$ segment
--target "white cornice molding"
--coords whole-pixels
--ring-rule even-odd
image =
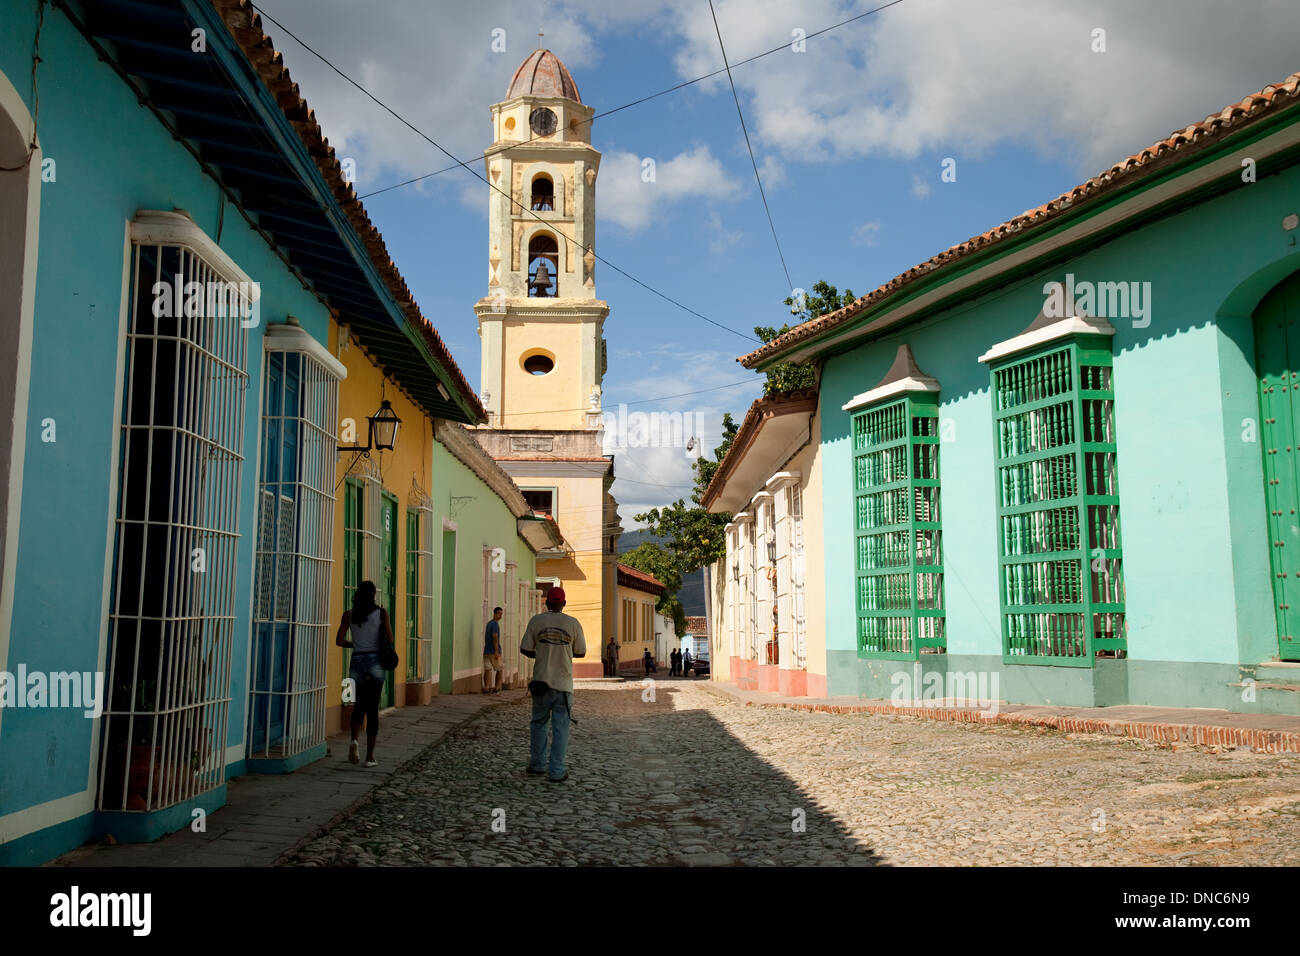
[[[772,492],[791,484],[797,484],[801,479],[801,474],[797,471],[782,471],[774,474],[764,483],[764,489],[768,492]]]
[[[842,406],[842,410],[851,411],[882,400],[908,392],[927,392],[936,393],[941,390],[938,381],[927,376],[923,377],[908,376],[856,395]]]
[[[761,490],[754,494],[750,500],[749,504],[755,506],[762,504],[766,500],[772,500],[775,496],[771,491]]]
[[[474,304],[474,311],[481,321],[500,321],[507,317],[531,321],[543,321],[578,320],[598,322],[607,317],[610,309],[606,300],[568,298],[549,298],[540,300],[547,304],[541,305],[536,297],[511,297],[501,298],[485,297]]]
[[[753,520],[753,515],[744,511],[733,514],[733,522],[738,525],[754,521]]]
[[[256,302],[260,296],[260,288],[213,239],[197,226],[189,216],[182,213],[156,210],[139,210],[131,222],[131,240],[139,244],[171,245],[185,247],[200,257],[228,282],[249,284],[249,300]]]
[[[994,345],[977,360],[982,363],[989,363],[1037,346],[1076,334],[1088,334],[1113,336],[1117,330],[1104,318],[1080,315],[1065,317],[1054,323],[1021,334],[1013,338]]]
[[[268,352],[275,351],[297,352],[308,355],[320,364],[339,381],[347,377],[347,368],[333,356],[324,345],[316,340],[299,325],[292,323],[278,323],[267,326],[263,338],[263,349]]]

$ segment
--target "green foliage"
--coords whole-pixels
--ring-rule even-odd
[[[680,636],[686,632],[686,616],[677,594],[682,584],[682,574],[675,560],[673,553],[652,542],[645,542],[620,556],[619,562],[655,576],[667,588],[656,604],[656,610],[672,618],[674,622],[675,633]]]
[[[846,288],[842,294],[824,280],[819,280],[813,285],[812,294],[805,295],[802,309],[795,310],[796,303],[793,296],[785,298],[784,303],[790,307],[796,320],[793,324],[787,323],[778,329],[774,327],[755,327],[754,332],[765,344],[790,330],[794,326],[837,310],[851,303],[855,298],[852,290]],[[767,379],[764,388],[765,396],[802,389],[815,387],[817,382],[815,368],[787,361],[776,364],[766,372]]]

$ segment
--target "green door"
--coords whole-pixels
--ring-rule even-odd
[[[380,580],[376,582],[379,602],[388,612],[394,640],[400,632],[399,620],[396,615],[398,566],[397,557],[397,522],[398,506],[396,497],[385,491],[381,501],[380,534]],[[388,671],[381,697],[381,708],[394,707],[395,691],[395,671]]]
[[[1279,657],[1284,660],[1300,661],[1300,493],[1298,467],[1297,420],[1300,414],[1300,330],[1295,323],[1300,317],[1300,273],[1294,274],[1266,295],[1254,315],[1256,354],[1261,414],[1261,439],[1275,615],[1279,642]]]
[[[441,561],[439,656],[439,693],[452,694],[454,679],[454,633],[456,562],[456,532],[444,530],[443,535]]]

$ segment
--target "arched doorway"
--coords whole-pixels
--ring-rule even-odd
[[[1280,659],[1300,662],[1300,272],[1296,272],[1274,287],[1261,301],[1253,315],[1256,366],[1260,406],[1260,440],[1263,462],[1272,587]]]

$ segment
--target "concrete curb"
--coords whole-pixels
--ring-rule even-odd
[[[1037,714],[1011,711],[988,714],[977,709],[948,707],[902,707],[883,702],[839,705],[802,703],[794,701],[755,701],[746,699],[728,688],[709,682],[708,690],[750,707],[777,708],[837,714],[852,713],[918,717],[951,722],[1041,727],[1068,733],[1093,733],[1168,744],[1178,743],[1190,745],[1242,747],[1266,754],[1300,753],[1300,732],[1214,725],[1114,720],[1058,714]]]

